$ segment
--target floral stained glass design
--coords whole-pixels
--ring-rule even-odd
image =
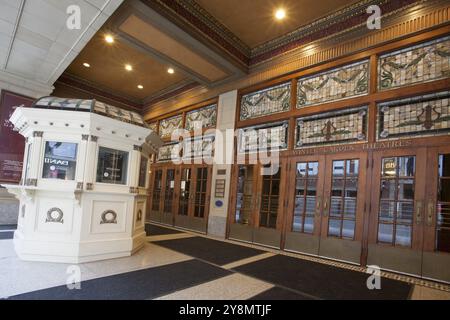
[[[262,125],[244,128],[239,130],[238,137],[238,147],[239,153],[254,152],[265,150],[283,150],[287,148],[288,134],[288,124],[287,120],[282,122],[275,123],[268,125]]]
[[[317,115],[299,118],[297,119],[296,134],[296,148],[302,147],[340,143],[348,143],[362,141],[367,141],[367,107],[362,107],[343,111],[325,113]]]
[[[183,140],[183,160],[189,159],[204,158],[212,158],[214,155],[214,146],[215,138],[214,134],[209,136],[204,136],[195,138],[187,139]]]
[[[158,153],[157,160],[158,162],[171,161],[171,160],[175,161],[179,161],[180,159],[180,148],[179,143],[171,143],[163,145],[159,148]]]
[[[159,129],[159,134],[161,138],[166,138],[171,137],[172,133],[176,130],[182,128],[182,119],[183,119],[182,115],[178,115],[173,117],[161,120],[160,122]]]
[[[328,71],[311,76],[299,79],[297,85],[297,109],[304,107],[337,100],[368,94],[369,66],[369,61],[363,61],[333,69]]]
[[[207,106],[200,109],[195,110],[191,111],[186,114],[186,120],[185,129],[190,130],[205,128],[211,128],[216,126],[217,114],[217,104],[212,104],[214,105]],[[196,129],[195,125],[199,126]]]
[[[403,137],[404,136],[423,136],[445,134],[450,132],[450,91],[443,92],[387,102],[378,104],[377,140]]]
[[[242,96],[240,112],[240,120],[245,120],[282,112],[289,111],[290,107],[290,101],[291,87],[290,83],[283,84],[268,88]]]
[[[450,36],[442,38],[380,56],[378,63],[379,68],[378,73],[379,74],[378,85],[380,90],[385,90],[438,79],[450,77]]]

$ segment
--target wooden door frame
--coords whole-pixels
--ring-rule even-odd
[[[369,223],[368,244],[386,247],[404,248],[419,251],[423,250],[423,229],[422,225],[417,223],[418,213],[423,221],[423,204],[425,196],[425,178],[427,162],[427,147],[419,147],[417,148],[409,148],[382,150],[373,152],[371,171],[372,179],[371,189],[376,191],[371,193],[371,206],[369,216]],[[412,222],[411,246],[407,247],[381,243],[378,242],[378,219],[380,200],[381,160],[387,157],[401,157],[403,156],[415,156],[414,192],[414,204]],[[421,201],[423,203],[421,208],[417,206]]]

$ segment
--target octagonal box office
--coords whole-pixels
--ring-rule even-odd
[[[79,100],[45,97],[36,101],[31,108],[17,107],[10,119],[16,130],[26,138],[22,179],[20,185],[3,185],[20,200],[18,227],[14,235],[15,250],[21,259],[28,260],[75,263],[128,256],[144,245],[146,235],[144,228],[148,183],[149,157],[157,151],[162,142],[137,113],[117,108],[94,100]]]

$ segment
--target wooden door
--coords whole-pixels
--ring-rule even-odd
[[[392,270],[415,275],[421,275],[422,265],[423,233],[423,221],[425,209],[425,188],[427,176],[426,164],[427,152],[426,148],[390,150],[374,152],[371,164],[372,168],[371,204],[368,239],[368,265],[375,265],[388,270]]]
[[[319,255],[319,244],[321,231],[322,211],[324,200],[323,190],[325,173],[325,156],[302,156],[291,159],[288,168],[289,177],[291,177],[289,184],[287,198],[288,203],[286,219],[285,233],[285,242],[284,247],[286,250],[315,255]]]
[[[422,222],[424,230],[423,259],[422,266],[422,277],[450,282],[450,182],[450,146],[444,147],[436,147],[428,149],[426,180],[426,197],[425,197]]]

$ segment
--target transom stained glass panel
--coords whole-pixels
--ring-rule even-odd
[[[367,107],[362,107],[343,111],[326,113],[317,115],[299,118],[297,119],[296,134],[296,148],[300,147],[339,143],[347,143],[361,141],[367,141]]]
[[[161,120],[160,122],[159,129],[159,134],[162,138],[166,138],[171,137],[172,133],[176,130],[182,128],[182,119],[183,119],[182,115],[178,115],[173,117]]]
[[[157,128],[158,126],[157,122],[152,122],[148,124],[148,128],[155,132],[155,133],[157,132]]]
[[[442,38],[411,47],[386,54],[379,57],[378,68],[378,85],[380,90],[385,90],[438,79],[450,77],[450,36]]]
[[[180,159],[180,150],[179,143],[169,143],[171,144],[166,144],[160,147],[158,151],[157,161],[160,162],[173,160],[174,161],[179,161]]]
[[[245,120],[282,112],[289,111],[290,107],[290,101],[291,87],[290,83],[283,84],[261,90],[242,96],[240,112],[240,120]]]
[[[421,136],[445,134],[450,131],[450,91],[443,92],[393,101],[378,104],[378,112],[377,139],[379,140],[402,137],[403,136]]]
[[[368,60],[363,61],[333,69],[328,71],[311,76],[299,79],[297,83],[297,108],[299,109],[303,107],[358,96],[368,94],[369,64]]]
[[[215,135],[211,135],[207,136],[204,136],[193,138],[183,140],[183,159],[206,158],[210,158],[214,156],[214,147]]]
[[[212,105],[188,112],[186,115],[186,122],[185,127],[187,130],[191,130],[205,128],[210,128],[216,126],[217,114],[217,104]]]
[[[287,148],[288,132],[288,122],[286,121],[268,125],[262,125],[245,128],[239,130],[238,147],[239,153],[254,152],[264,150],[282,150]]]

